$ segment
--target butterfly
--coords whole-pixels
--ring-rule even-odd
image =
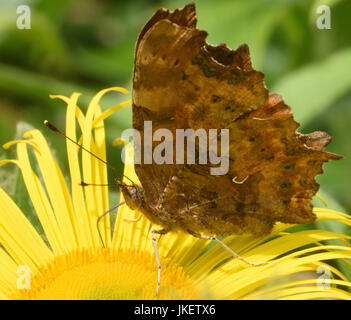
[[[190,3],[183,8],[170,11],[162,8],[156,11],[142,29],[136,42],[135,51],[132,98],[133,104],[133,128],[139,135],[139,159],[134,166],[141,185],[116,179],[126,203],[131,209],[139,211],[153,223],[163,228],[151,231],[158,267],[158,281],[156,295],[159,291],[161,276],[161,263],[157,249],[156,234],[164,234],[174,231],[182,231],[200,239],[214,240],[235,256],[251,265],[263,264],[248,261],[238,255],[216,236],[248,234],[259,236],[268,235],[276,222],[298,224],[313,223],[316,218],[311,200],[320,187],[314,178],[323,172],[322,166],[326,161],[342,159],[339,155],[322,151],[333,139],[325,132],[318,131],[307,134],[297,132],[299,125],[293,118],[290,107],[286,105],[280,95],[268,92],[264,82],[264,74],[253,69],[248,47],[244,44],[233,50],[222,44],[215,46],[206,43],[207,32],[196,29],[196,13],[194,3]],[[182,163],[177,162],[157,161],[145,152],[155,149],[161,144],[160,139],[153,139],[158,129],[167,129],[171,136],[171,148],[173,155],[178,151],[177,130],[216,130],[215,151],[223,145],[222,132],[228,132],[227,171],[223,174],[211,174],[216,165],[212,163],[200,163],[200,143],[197,139],[193,149],[198,152],[195,161]],[[184,159],[189,155],[188,144],[182,148]],[[145,130],[150,123],[153,128]]]
[[[152,121],[152,135],[160,128],[166,128],[176,136],[176,129],[229,129],[229,171],[223,175],[210,175],[211,164],[188,163],[146,163],[144,153],[145,145],[141,142],[141,162],[135,164],[135,170],[142,186],[118,182],[128,207],[143,213],[152,223],[162,226],[161,230],[152,230],[152,236],[156,250],[155,233],[164,234],[177,229],[199,238],[214,240],[225,246],[216,236],[223,235],[253,234],[259,236],[269,234],[276,222],[299,224],[312,223],[316,220],[311,200],[320,187],[314,177],[323,172],[322,166],[325,162],[343,157],[322,150],[332,139],[327,133],[319,131],[305,135],[297,132],[298,124],[280,95],[269,93],[264,83],[264,75],[252,68],[248,46],[244,44],[233,50],[222,44],[215,46],[206,43],[207,32],[196,29],[196,18],[195,5],[190,3],[183,8],[171,12],[161,8],[149,20],[142,29],[136,42],[133,83],[133,128],[141,133],[141,141],[145,141],[145,122]],[[156,147],[160,141],[152,141],[152,147]],[[159,272],[161,267],[157,253]]]

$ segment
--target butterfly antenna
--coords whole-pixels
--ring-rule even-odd
[[[112,184],[101,184],[91,183],[87,183],[83,181],[81,181],[77,184],[84,187],[91,186],[97,186],[102,187],[106,186],[108,187],[117,186],[117,184],[116,183]]]
[[[126,176],[117,169],[111,165],[106,161],[99,157],[95,154],[78,143],[69,137],[53,125],[49,122],[46,120],[45,119],[44,124],[45,126],[56,133],[60,134],[62,136],[84,150],[97,159],[102,162],[114,171],[121,176],[127,178],[133,185],[134,183],[130,178]]]

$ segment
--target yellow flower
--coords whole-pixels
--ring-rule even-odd
[[[15,163],[21,170],[27,190],[46,236],[45,242],[9,196],[0,188],[0,298],[5,299],[227,299],[313,299],[324,298],[349,299],[351,295],[348,290],[351,284],[342,273],[328,262],[332,260],[351,259],[351,249],[348,245],[350,238],[346,235],[323,230],[287,231],[292,225],[277,224],[271,235],[259,238],[251,236],[229,236],[223,241],[243,257],[253,262],[269,261],[264,265],[254,267],[234,258],[218,244],[209,246],[209,242],[181,233],[163,235],[158,241],[162,270],[160,294],[156,297],[157,267],[150,234],[150,222],[143,217],[138,222],[126,222],[126,218],[135,218],[140,214],[123,205],[119,208],[113,232],[107,215],[101,220],[100,231],[106,248],[102,245],[96,225],[98,217],[109,208],[108,187],[83,187],[78,184],[81,180],[97,184],[107,184],[107,170],[105,164],[83,151],[79,161],[79,148],[67,140],[67,151],[71,180],[68,186],[40,130],[33,130],[24,134],[24,139],[7,143],[4,147],[17,146],[17,160],[1,160],[0,165],[10,162]],[[129,100],[102,113],[99,103],[100,98],[107,92],[112,90],[127,93],[123,88],[110,88],[100,92],[93,98],[85,116],[78,106],[79,94],[75,93],[70,97],[56,96],[67,103],[66,134],[100,157],[106,160],[104,119],[115,111],[130,103]],[[351,221],[348,215],[327,209],[315,208],[319,220],[336,220],[350,227]],[[40,172],[34,172],[28,154],[28,148],[32,148]],[[125,165],[125,175],[137,182],[133,165]],[[81,139],[76,139],[76,118],[82,133]],[[324,240],[335,240],[333,244],[326,244]]]

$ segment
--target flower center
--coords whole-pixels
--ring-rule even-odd
[[[160,292],[156,297],[157,273],[157,267],[155,257],[148,253],[135,250],[123,250],[113,251],[109,249],[100,249],[94,252],[90,251],[79,251],[60,257],[55,258],[52,263],[41,269],[31,280],[30,289],[17,290],[13,296],[18,299],[58,299],[62,300],[73,299],[83,300],[88,299],[100,300],[111,299],[196,299],[200,299],[201,288],[195,281],[185,274],[182,268],[165,259],[162,262],[162,274]]]

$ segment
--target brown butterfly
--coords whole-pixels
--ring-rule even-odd
[[[160,8],[142,28],[136,44],[133,84],[133,128],[139,132],[141,137],[140,163],[135,163],[135,170],[141,185],[127,184],[116,178],[126,203],[131,209],[139,211],[153,223],[163,227],[159,230],[151,230],[159,270],[156,295],[160,286],[161,267],[155,235],[180,230],[202,239],[214,240],[241,260],[253,265],[263,264],[250,262],[239,256],[215,236],[223,235],[253,234],[259,236],[269,234],[276,222],[297,224],[312,223],[316,218],[310,201],[320,187],[314,177],[323,172],[322,165],[329,160],[336,160],[343,157],[321,150],[333,140],[327,133],[318,131],[305,135],[296,132],[299,125],[280,95],[268,93],[264,83],[264,75],[252,68],[248,46],[244,44],[234,51],[223,44],[213,46],[206,43],[207,33],[196,28],[195,4],[191,3],[172,12]],[[217,129],[216,144],[221,146],[221,129],[229,129],[228,173],[219,175],[210,174],[214,164],[200,164],[197,156],[195,163],[156,163],[153,159],[147,164],[145,149],[159,145],[161,141],[153,141],[151,146],[144,143],[160,128],[167,128],[176,138],[176,131],[180,129],[206,130]],[[145,121],[152,121],[152,132],[145,133]],[[174,141],[173,150],[175,155],[178,141]],[[194,148],[199,152],[199,141]],[[184,146],[184,156],[188,156]]]
[[[252,68],[247,45],[242,45],[235,51],[223,44],[213,46],[206,43],[207,32],[196,29],[195,5],[191,3],[172,12],[160,8],[141,29],[136,45],[133,84],[133,128],[141,132],[141,141],[145,140],[144,121],[152,121],[152,134],[159,128],[167,128],[175,135],[176,129],[229,129],[229,172],[224,175],[210,175],[211,164],[171,164],[143,163],[145,145],[141,142],[142,162],[135,165],[135,170],[142,186],[129,185],[119,182],[125,201],[130,208],[141,212],[153,223],[161,225],[164,229],[151,231],[156,250],[155,233],[163,234],[175,230],[181,230],[199,238],[215,240],[224,246],[215,236],[222,235],[245,234],[264,235],[270,233],[275,222],[301,224],[314,222],[316,217],[312,210],[311,200],[319,188],[314,176],[323,172],[322,165],[329,160],[338,160],[342,156],[321,151],[332,139],[327,133],[318,131],[305,135],[295,132],[299,125],[294,119],[289,106],[285,105],[281,96],[268,93],[263,80],[264,75]],[[160,142],[153,141],[153,149]],[[156,251],[159,268],[160,262]]]

